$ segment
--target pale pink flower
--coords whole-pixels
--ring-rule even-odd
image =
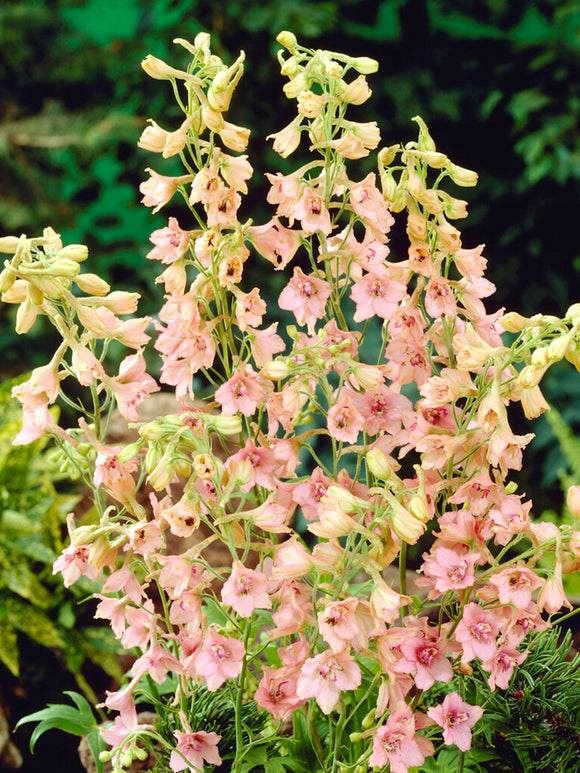
[[[429,636],[424,636],[422,632],[412,633],[408,636],[404,637],[399,646],[402,656],[394,665],[395,671],[412,675],[417,688],[424,690],[431,688],[436,681],[447,683],[453,678],[453,670],[450,662],[442,651],[443,643],[437,639]]]
[[[329,409],[327,417],[327,426],[330,435],[340,442],[355,443],[364,425],[364,419],[354,405],[348,394],[343,391],[340,396],[338,401]]]
[[[293,579],[307,574],[313,568],[313,560],[311,554],[308,550],[302,543],[298,541],[298,535],[294,536],[277,546],[273,561],[271,575],[272,579]]]
[[[329,645],[333,652],[337,653],[345,649],[349,649],[353,641],[359,633],[359,627],[355,612],[359,602],[357,598],[351,597],[341,601],[329,602],[318,615],[318,623],[319,631],[325,641]]]
[[[385,725],[378,729],[373,740],[373,751],[369,761],[369,766],[383,768],[388,764],[391,773],[407,773],[409,768],[421,765],[427,757],[434,753],[434,748],[432,742],[416,734],[416,719],[410,707],[405,704],[389,716]]]
[[[169,217],[168,226],[154,231],[150,236],[150,240],[155,246],[146,256],[147,258],[160,261],[165,264],[171,264],[184,256],[188,248],[191,232],[182,230],[179,226],[178,221],[173,217]]]
[[[384,196],[376,187],[376,173],[369,173],[362,181],[351,185],[349,202],[357,215],[362,218],[366,226],[379,233],[382,238],[387,234],[395,221],[388,209]]]
[[[205,762],[211,765],[220,765],[222,761],[218,749],[218,743],[222,737],[214,732],[197,731],[193,732],[182,732],[175,729],[174,734],[178,742],[175,748],[170,754],[169,766],[174,773],[184,770],[188,770],[197,773],[203,772]]]
[[[532,592],[543,585],[543,581],[531,570],[524,566],[513,566],[502,570],[494,574],[490,577],[489,582],[495,589],[501,603],[506,604],[512,604],[517,608],[523,609],[527,607],[532,599]]]
[[[426,286],[425,295],[425,307],[428,313],[431,317],[436,318],[443,316],[454,317],[457,315],[457,307],[450,281],[442,277],[438,277],[430,279]]]
[[[479,553],[461,549],[452,549],[438,544],[430,555],[426,553],[423,556],[424,562],[421,566],[421,570],[435,591],[440,594],[450,590],[457,590],[473,586],[475,582],[474,567],[481,557]]]
[[[393,589],[382,580],[378,579],[371,593],[370,600],[370,605],[371,613],[375,621],[393,624],[400,615],[401,607],[411,603],[410,597],[401,594]]]
[[[90,563],[90,545],[86,544],[76,546],[72,544],[64,549],[59,557],[55,560],[52,570],[53,575],[59,571],[62,575],[65,587],[69,587],[74,584],[82,575],[92,580],[97,580],[100,574],[95,566]]]
[[[482,707],[466,704],[457,693],[451,693],[446,696],[442,703],[435,707],[428,709],[427,713],[443,730],[443,737],[446,745],[456,745],[462,752],[471,749],[472,734],[471,729],[484,714]]]
[[[302,228],[307,234],[311,234],[321,231],[327,235],[331,233],[332,227],[329,213],[324,202],[324,198],[310,187],[305,187],[299,198],[291,209],[291,215],[301,221]]]
[[[515,668],[521,664],[527,657],[529,651],[520,652],[513,647],[508,645],[499,649],[494,658],[488,661],[483,661],[481,665],[484,670],[490,672],[488,679],[488,685],[493,692],[497,686],[501,689],[507,689]]]
[[[266,224],[259,226],[249,226],[246,231],[253,245],[260,254],[274,265],[276,270],[281,270],[291,261],[299,247],[304,234],[301,230],[287,228],[281,224],[276,216]]]
[[[332,483],[331,479],[327,478],[319,467],[315,467],[309,478],[292,486],[292,497],[296,503],[300,506],[305,519],[309,521],[315,521],[319,516],[319,505],[328,488]]]
[[[240,674],[246,650],[244,645],[241,641],[218,634],[214,627],[210,626],[206,634],[202,650],[195,661],[195,672],[204,678],[209,691],[214,692],[228,679],[235,678]]]
[[[285,347],[284,341],[276,332],[278,326],[278,322],[274,322],[268,327],[262,330],[256,329],[252,327],[248,327],[246,331],[249,339],[250,349],[256,365],[260,368],[273,360],[275,354],[284,351]]]
[[[233,291],[236,299],[235,314],[236,321],[240,330],[244,331],[250,327],[254,328],[262,324],[262,318],[266,312],[266,304],[260,295],[259,288],[255,288],[249,293],[245,293],[238,291]]]
[[[296,267],[290,281],[282,291],[279,297],[279,305],[282,309],[292,311],[296,318],[298,324],[307,326],[310,335],[314,335],[314,328],[317,320],[323,318],[326,312],[326,304],[331,294],[331,288],[329,283],[313,274],[305,275],[300,268]]]
[[[148,207],[154,207],[153,214],[160,210],[173,196],[177,190],[179,185],[185,184],[193,179],[193,175],[186,175],[178,177],[169,177],[158,174],[154,170],[147,168],[146,170],[150,175],[149,179],[140,184],[139,189],[143,195],[141,203]]]
[[[305,585],[291,579],[283,582],[278,594],[281,603],[277,610],[273,613],[272,618],[276,628],[268,632],[268,639],[274,639],[287,636],[301,631],[306,623],[310,618],[313,607],[311,599],[312,595],[310,589]]]
[[[484,661],[492,660],[496,655],[498,647],[496,641],[502,621],[501,616],[491,610],[485,609],[476,603],[470,602],[465,606],[462,619],[459,623],[455,632],[455,639],[463,645],[462,663],[467,663],[477,657]]]
[[[302,667],[298,682],[296,691],[299,698],[308,699],[314,697],[323,713],[329,714],[336,705],[343,690],[353,690],[360,686],[361,680],[361,674],[360,669],[354,658],[344,650],[336,654],[330,649],[306,660]]]
[[[406,286],[400,282],[380,274],[368,272],[352,286],[351,297],[356,305],[356,310],[353,318],[357,322],[370,318],[376,315],[383,319],[388,320],[396,310],[400,301],[405,298],[407,291]]]
[[[301,184],[296,174],[291,174],[285,177],[279,173],[274,174],[266,173],[266,176],[271,183],[271,187],[267,195],[267,202],[278,205],[276,212],[277,215],[282,215],[293,219],[292,210],[300,196],[300,190]]]
[[[220,172],[227,184],[244,194],[248,192],[246,180],[250,179],[253,173],[253,169],[248,160],[247,155],[237,156],[232,156],[220,151],[218,161]]]
[[[148,599],[142,607],[127,606],[125,613],[127,622],[127,626],[121,637],[121,643],[125,649],[130,649],[136,647],[142,650],[149,646],[151,640],[152,630],[152,620],[154,612],[152,600]]]
[[[166,679],[169,672],[177,674],[182,673],[182,668],[180,662],[161,645],[154,634],[151,638],[149,648],[143,655],[136,660],[130,670],[130,674],[135,677],[147,674],[158,684],[162,684]]]
[[[268,581],[263,572],[246,568],[240,561],[234,561],[231,574],[221,590],[222,601],[230,606],[241,616],[246,618],[250,617],[255,609],[270,609],[272,605],[267,589]]]
[[[285,666],[278,669],[262,665],[263,676],[254,695],[254,699],[258,705],[267,710],[276,720],[283,720],[307,701],[305,698],[298,698],[296,691],[299,672],[297,668]]]
[[[98,391],[102,390],[105,385],[111,389],[115,397],[119,411],[124,418],[132,422],[140,421],[136,408],[149,395],[160,390],[160,388],[153,378],[146,371],[146,365],[144,355],[140,352],[124,358],[120,365],[118,376],[111,378],[104,376],[103,383],[98,386]]]
[[[173,625],[186,627],[197,630],[201,624],[202,618],[201,598],[199,594],[190,590],[186,590],[173,600],[169,609],[169,617],[170,621]]]
[[[269,383],[264,379],[247,363],[240,363],[233,376],[215,391],[215,399],[222,407],[223,415],[233,415],[239,411],[246,416],[251,416],[266,399],[271,388]]]

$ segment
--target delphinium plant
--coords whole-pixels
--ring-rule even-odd
[[[80,245],[65,246],[50,228],[40,238],[4,237],[0,248],[11,256],[0,277],[4,301],[18,304],[17,331],[25,334],[38,314],[48,316],[63,338],[49,363],[14,391],[25,413],[17,444],[51,435],[65,464],[92,488],[99,522],[81,524],[69,516],[70,545],[53,565],[68,586],[84,576],[101,583],[96,616],[107,619],[123,646],[135,656],[120,689],[107,694],[104,705],[114,719],[101,730],[114,771],[147,757],[150,770],[195,770],[222,765],[234,771],[344,771],[433,769],[433,760],[453,749],[456,769],[479,764],[475,747],[490,693],[499,696],[562,611],[572,608],[562,589],[562,574],[580,568],[580,529],[535,521],[528,501],[513,479],[532,434],[516,435],[509,426],[508,405],[517,401],[529,419],[548,408],[538,385],[550,364],[565,358],[580,365],[580,305],[560,317],[487,311],[483,300],[493,294],[482,246],[464,246],[455,222],[466,216],[466,203],[445,189],[476,185],[477,176],[438,151],[422,118],[415,117],[419,139],[379,149],[377,170],[358,180],[350,164],[380,147],[379,128],[352,120],[351,110],[371,96],[366,76],[378,69],[374,60],[301,47],[291,32],[282,32],[280,59],[286,96],[297,101],[297,117],[273,136],[275,150],[285,159],[306,142],[313,159],[290,174],[268,174],[273,218],[261,226],[237,216],[253,170],[245,154],[249,132],[225,119],[243,70],[243,54],[229,67],[211,52],[209,35],[175,41],[193,57],[186,71],[149,56],[142,63],[147,74],[172,85],[184,121],[172,132],[151,121],[138,144],[165,157],[180,156],[184,174],[167,177],[151,169],[141,188],[144,204],[158,211],[179,193],[186,213],[152,234],[149,258],[160,262],[166,301],[155,320],[136,317],[137,294],[112,291],[100,277],[80,271],[88,252]],[[264,259],[266,268],[287,272],[288,280],[273,306],[292,313],[296,322],[280,335],[259,289],[244,284],[244,264]],[[161,387],[147,371],[148,326],[162,362],[159,382],[176,393],[175,413],[139,423],[138,405]],[[114,408],[139,432],[136,440],[121,448],[107,442],[107,426]],[[61,397],[79,412],[78,427],[56,426],[48,407]],[[391,255],[388,235],[394,226],[407,228],[406,254]],[[106,361],[113,341],[131,350],[114,373]],[[413,587],[406,585],[411,558],[419,575]],[[70,381],[83,387],[81,398],[68,397]],[[473,688],[478,677],[488,693]]]

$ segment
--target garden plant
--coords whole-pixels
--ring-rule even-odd
[[[141,188],[144,205],[158,212],[177,195],[184,200],[184,214],[152,233],[150,259],[158,262],[166,300],[154,319],[136,316],[138,294],[112,290],[101,277],[80,270],[89,252],[81,245],[65,245],[50,227],[39,237],[2,237],[0,250],[8,255],[0,279],[3,301],[17,305],[16,332],[25,334],[42,314],[63,339],[50,361],[12,391],[23,406],[24,424],[14,443],[24,445],[50,435],[65,469],[91,487],[97,518],[81,522],[69,514],[70,544],[53,565],[68,587],[83,577],[100,583],[96,616],[106,620],[132,659],[121,686],[103,699],[110,719],[90,736],[98,761],[124,771],[136,758],[155,771],[199,770],[217,766],[240,773],[322,771],[503,770],[501,757],[489,750],[494,728],[510,743],[505,707],[520,705],[556,728],[556,709],[579,667],[557,658],[553,625],[571,614],[562,576],[580,570],[580,488],[571,486],[567,498],[574,525],[540,522],[514,477],[533,434],[516,435],[509,425],[515,402],[529,420],[548,410],[539,385],[550,365],[565,359],[580,370],[580,303],[560,317],[489,311],[483,303],[496,289],[485,277],[483,246],[464,246],[456,224],[468,211],[456,188],[475,186],[478,176],[438,151],[424,121],[416,115],[418,139],[378,149],[376,170],[361,176],[356,170],[382,143],[377,124],[356,122],[351,114],[372,95],[366,78],[378,69],[375,60],[302,47],[290,31],[278,35],[285,95],[297,103],[297,116],[270,139],[283,159],[308,146],[312,158],[289,174],[268,173],[272,219],[261,225],[242,214],[252,168],[245,152],[250,132],[225,118],[243,73],[244,54],[229,66],[211,52],[209,35],[174,41],[192,55],[186,71],[149,55],[142,63],[145,73],[171,86],[184,119],[170,131],[152,119],[138,141],[141,147],[184,164],[180,175],[166,176],[151,168]],[[287,274],[278,298],[266,299],[243,279],[248,260]],[[175,413],[140,423],[138,406],[161,387],[175,391]],[[576,691],[559,735],[573,770],[580,699]],[[106,431],[115,410],[139,433],[124,447],[110,445]],[[539,707],[529,685],[553,662],[560,680]],[[535,756],[532,729],[516,756],[525,769],[565,763]],[[57,426],[49,407],[60,399],[78,414],[78,425]],[[37,714],[38,730],[59,725],[58,706]],[[73,696],[83,728],[95,722],[78,695]],[[406,231],[404,254],[388,245],[397,229]],[[131,350],[112,371],[108,354],[121,347]],[[281,329],[281,312],[291,313],[294,322]]]

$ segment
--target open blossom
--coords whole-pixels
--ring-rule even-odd
[[[352,286],[351,297],[357,307],[353,318],[357,322],[370,318],[376,315],[386,320],[390,319],[399,304],[404,298],[406,294],[406,286],[400,282],[377,273],[368,272]]]
[[[373,740],[373,751],[369,761],[370,766],[383,768],[388,764],[392,773],[407,773],[409,768],[421,765],[427,756],[431,756],[434,752],[433,744],[427,739],[416,734],[416,719],[409,706],[405,705],[389,715],[386,724],[378,729]]]
[[[218,743],[222,737],[214,732],[197,731],[193,732],[183,732],[176,730],[174,734],[177,740],[177,744],[170,757],[169,766],[174,773],[184,770],[188,770],[197,773],[203,772],[205,762],[211,765],[220,765],[222,761],[218,749]]]
[[[250,364],[240,363],[232,377],[216,390],[215,399],[222,407],[223,415],[233,415],[239,411],[246,416],[251,416],[260,404],[264,402],[270,389],[270,385],[254,371]]]
[[[302,228],[307,234],[311,234],[321,231],[327,235],[331,233],[332,227],[329,213],[324,202],[324,198],[310,187],[306,187],[302,192],[300,197],[293,206],[291,210],[291,215],[301,221]]]
[[[467,663],[477,657],[483,661],[490,660],[496,655],[497,649],[496,639],[501,628],[502,617],[492,610],[485,609],[476,603],[470,602],[465,606],[462,618],[457,627],[455,634],[456,640],[462,644],[463,651],[462,662]]]
[[[360,432],[363,428],[364,424],[364,419],[354,405],[352,401],[347,394],[343,394],[335,404],[329,409],[327,419],[328,430],[331,436],[340,441],[350,443],[355,443]]]
[[[292,311],[296,318],[298,324],[307,326],[310,335],[314,335],[314,328],[317,320],[323,318],[326,312],[326,304],[332,291],[329,283],[313,274],[305,275],[300,268],[295,267],[292,279],[282,291],[279,298],[279,305],[282,309]]]
[[[355,613],[359,600],[353,596],[345,600],[328,603],[318,617],[318,624],[320,633],[333,652],[337,653],[345,649],[349,650],[352,643],[359,633],[359,627]]]
[[[241,641],[218,634],[214,627],[210,627],[207,631],[202,650],[195,660],[195,673],[204,678],[209,691],[214,692],[228,679],[236,678],[240,674],[246,650],[244,645]]]
[[[472,728],[484,713],[482,707],[466,704],[456,692],[447,695],[441,704],[436,707],[428,709],[427,714],[442,727],[445,744],[450,745],[455,745],[462,751],[466,751],[471,748]]]
[[[146,257],[153,260],[158,260],[165,264],[170,264],[178,260],[184,256],[189,246],[190,232],[181,229],[175,217],[169,217],[168,226],[157,230],[152,233],[149,240],[156,246],[148,253]]]
[[[296,690],[299,672],[298,668],[286,666],[279,668],[274,668],[267,666],[262,666],[263,676],[254,695],[254,699],[258,705],[267,710],[276,720],[282,720],[289,716],[293,711],[305,703],[306,699],[298,697]]]
[[[173,196],[180,185],[190,182],[193,178],[192,174],[178,177],[169,177],[158,174],[153,170],[148,167],[145,171],[149,172],[150,176],[148,180],[141,183],[139,189],[143,195],[141,202],[146,206],[153,207],[153,214],[159,211]]]
[[[234,561],[232,572],[221,591],[221,597],[224,602],[229,605],[242,617],[250,617],[255,609],[270,609],[272,605],[267,589],[268,581],[265,575],[261,571],[248,569],[239,561]]]
[[[361,680],[361,674],[360,669],[353,657],[345,650],[335,654],[331,649],[306,660],[302,667],[297,686],[297,695],[301,698],[306,699],[314,697],[323,713],[329,714],[338,702],[341,692],[345,690],[353,690],[360,686]]]

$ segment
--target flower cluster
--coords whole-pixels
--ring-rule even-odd
[[[154,322],[154,346],[162,360],[160,383],[176,392],[175,414],[139,423],[138,405],[160,386],[146,371],[147,319],[135,318],[137,295],[114,292],[96,276],[79,271],[87,250],[77,245],[65,247],[49,228],[37,239],[4,237],[0,250],[13,256],[0,276],[3,301],[19,304],[16,330],[26,333],[38,313],[48,316],[64,339],[50,363],[13,391],[24,407],[24,425],[17,444],[51,433],[67,467],[92,485],[99,522],[78,525],[69,517],[71,543],[54,565],[68,586],[82,576],[100,581],[97,616],[108,620],[124,648],[137,652],[122,688],[104,700],[116,722],[102,732],[117,771],[146,749],[176,772],[220,764],[220,734],[196,725],[198,687],[234,699],[235,771],[261,743],[283,743],[290,722],[307,722],[314,756],[323,771],[336,759],[361,773],[374,766],[404,772],[435,753],[434,738],[467,752],[483,708],[466,701],[465,680],[477,668],[492,689],[505,690],[538,635],[567,602],[561,575],[580,569],[580,530],[533,521],[531,506],[509,476],[522,467],[522,452],[533,436],[513,434],[508,405],[518,401],[529,419],[548,409],[538,384],[551,364],[564,358],[580,367],[580,306],[571,307],[563,318],[487,312],[484,302],[496,289],[485,277],[483,246],[464,247],[455,221],[466,216],[466,204],[441,185],[473,186],[478,176],[439,153],[424,121],[417,116],[418,140],[379,149],[377,171],[354,179],[346,163],[368,156],[381,143],[377,124],[352,121],[346,114],[371,96],[366,77],[377,69],[376,61],[301,47],[290,32],[278,37],[285,95],[297,102],[297,117],[273,136],[275,151],[288,158],[305,140],[315,158],[288,175],[268,174],[272,219],[260,226],[237,218],[252,170],[245,151],[249,132],[224,118],[243,70],[243,53],[230,68],[211,52],[208,34],[177,42],[193,56],[186,71],[147,56],[142,67],[154,78],[171,81],[184,118],[173,132],[151,121],[138,144],[164,157],[179,155],[187,173],[169,178],[151,170],[141,189],[144,205],[158,211],[178,192],[187,204],[188,231],[173,217],[151,236],[149,259],[160,262],[166,300]],[[243,266],[260,255],[278,271],[292,271],[276,303],[296,320],[280,335],[258,287],[247,288]],[[78,429],[57,428],[49,411],[70,376],[86,389]],[[139,430],[137,440],[122,449],[107,444],[107,421],[114,407]],[[408,237],[407,254],[392,257],[388,238],[398,212]],[[112,340],[133,349],[114,376],[106,372],[105,356]],[[164,722],[140,725],[135,700],[144,690]],[[252,735],[241,714],[248,701],[264,712],[264,731]],[[418,574],[414,588],[407,587],[407,563],[413,558]],[[580,517],[577,491],[570,492],[571,511]],[[329,730],[322,740],[316,728],[326,716]],[[553,556],[553,568],[537,563],[544,553]],[[398,565],[398,583],[387,570]],[[428,697],[434,685],[443,700]]]

